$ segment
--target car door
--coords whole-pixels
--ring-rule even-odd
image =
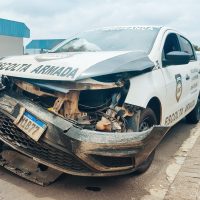
[[[163,115],[163,124],[172,126],[184,116],[184,110],[189,98],[188,92],[190,87],[190,76],[189,72],[188,65],[165,65],[166,55],[168,53],[174,51],[181,51],[181,47],[178,36],[176,33],[172,32],[167,32],[163,38],[162,55],[162,70],[165,81],[166,87],[166,94],[165,105],[163,108],[163,113],[165,113],[165,115]]]
[[[188,84],[189,88],[188,93],[188,103],[186,106],[185,110],[185,114],[189,113],[192,110],[196,103],[197,99],[199,95],[199,77],[200,73],[199,62],[197,61],[197,57],[194,49],[192,45],[188,39],[181,35],[179,35],[179,39],[181,48],[181,51],[185,52],[191,55],[190,60],[190,61],[186,66],[188,70],[188,77],[189,79]]]

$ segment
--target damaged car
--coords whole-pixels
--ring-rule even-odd
[[[184,36],[175,30],[165,27],[137,26],[127,26],[123,27],[111,27],[92,30],[84,32],[64,41],[47,54],[37,55],[16,56],[0,59],[1,84],[0,101],[0,137],[1,143],[0,164],[11,171],[23,177],[40,184],[47,184],[53,181],[62,173],[83,176],[110,176],[126,174],[133,172],[142,173],[146,171],[152,163],[157,146],[170,128],[184,117],[191,123],[197,123],[200,117],[199,88],[200,64],[191,42]]]

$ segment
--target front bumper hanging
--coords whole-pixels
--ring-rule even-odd
[[[30,101],[21,97],[13,97],[5,94],[1,94],[0,99],[0,140],[18,152],[38,162],[56,170],[73,175],[86,176],[108,176],[125,174],[132,172],[143,162],[147,159],[150,154],[156,147],[169,129],[169,127],[159,126],[155,126],[147,131],[139,132],[115,133],[94,131],[83,129],[69,121],[53,114],[42,108],[41,106],[34,104]],[[13,122],[16,120],[20,113],[21,108],[22,108],[31,113],[39,119],[44,121],[47,125],[47,129],[38,141],[33,140],[16,126]]]

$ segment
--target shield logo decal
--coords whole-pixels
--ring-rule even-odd
[[[182,76],[180,74],[176,74],[175,76],[176,82],[176,99],[178,103],[182,94]]]

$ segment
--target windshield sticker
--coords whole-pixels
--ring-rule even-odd
[[[90,32],[102,30],[100,31],[113,31],[128,30],[139,30],[146,31],[144,30],[153,31],[155,29],[157,29],[157,27],[145,26],[120,26],[122,27],[116,26],[118,27],[107,27],[99,29],[95,29],[87,31],[85,32]]]
[[[139,26],[135,27],[119,27],[107,28],[101,29],[105,31],[116,30],[151,30],[152,32],[153,28],[154,27],[142,27]]]

